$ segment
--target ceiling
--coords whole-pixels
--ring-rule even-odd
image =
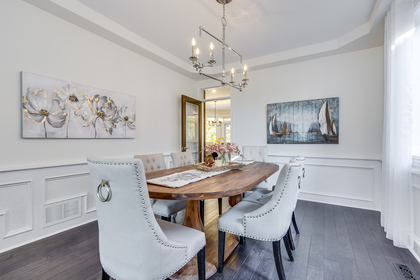
[[[383,45],[383,20],[392,0],[303,0],[299,1],[287,0],[234,0],[226,6],[226,16],[227,22],[226,41],[232,48],[241,53],[250,71],[335,54],[379,46]],[[195,38],[201,51],[200,56],[204,62],[209,59],[209,45],[211,40],[215,45],[215,53],[216,67],[205,69],[208,74],[221,73],[221,45],[205,34],[199,39],[199,25],[221,40],[222,34],[222,5],[213,0],[178,1],[170,0],[150,1],[118,0],[23,0],[44,10],[155,61],[180,73],[197,80],[204,78],[197,74],[188,59],[191,54],[191,38]],[[233,52],[227,52],[227,69],[233,67],[237,68],[238,57]]]

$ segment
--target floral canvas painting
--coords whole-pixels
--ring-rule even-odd
[[[339,144],[339,97],[334,98],[329,98],[270,104],[267,105],[267,144]]]
[[[74,83],[30,73],[22,72],[22,107],[23,111],[22,126],[22,138],[135,138],[135,97],[133,96]]]

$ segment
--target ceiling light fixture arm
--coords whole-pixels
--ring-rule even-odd
[[[225,40],[227,21],[225,15],[225,5],[231,2],[233,0],[216,0],[218,3],[223,4],[223,16],[221,19],[223,35],[222,40],[221,40],[206,30],[201,26],[199,28],[199,37],[201,38],[203,31],[208,35],[222,44],[222,78],[220,79],[209,75],[202,72],[204,67],[212,67],[217,62],[213,59],[214,49],[213,43],[210,44],[210,58],[207,62],[207,65],[199,61],[199,54],[200,52],[198,48],[194,49],[195,45],[195,39],[192,40],[192,56],[188,59],[190,59],[194,67],[199,74],[220,82],[223,85],[228,85],[232,87],[241,91],[248,84],[247,73],[247,66],[245,65],[243,69],[243,78],[241,83],[237,84],[234,80],[234,68],[232,68],[231,73],[231,78],[230,82],[226,81],[225,66],[225,49],[227,48],[239,56],[240,64],[242,64],[242,55],[226,44],[226,40]]]
[[[238,89],[241,93],[242,89],[246,86],[242,83],[239,83],[239,84],[223,81],[223,80],[212,76],[204,73],[203,73],[200,69],[199,74],[214,80],[218,81],[223,85],[227,85],[233,88]]]
[[[200,39],[202,37],[201,32],[203,31],[216,40],[222,44],[223,44],[223,41],[216,37],[206,30],[201,26],[199,28],[199,35]],[[242,65],[242,55],[238,52],[225,43],[225,47],[227,48],[238,55],[240,58],[240,62]]]

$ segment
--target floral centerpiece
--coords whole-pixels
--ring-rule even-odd
[[[225,164],[226,160],[226,156],[227,154],[230,161],[231,155],[231,154],[235,153],[236,154],[240,154],[241,152],[238,145],[235,143],[226,143],[224,137],[219,137],[214,144],[211,144],[204,147],[204,151],[209,154],[213,156],[214,159],[221,159]]]

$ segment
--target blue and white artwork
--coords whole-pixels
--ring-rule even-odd
[[[135,138],[135,97],[133,96],[92,87],[22,71],[22,138]]]
[[[272,104],[267,104],[267,144],[339,144],[339,97],[334,98],[329,98],[310,100],[289,102]]]

